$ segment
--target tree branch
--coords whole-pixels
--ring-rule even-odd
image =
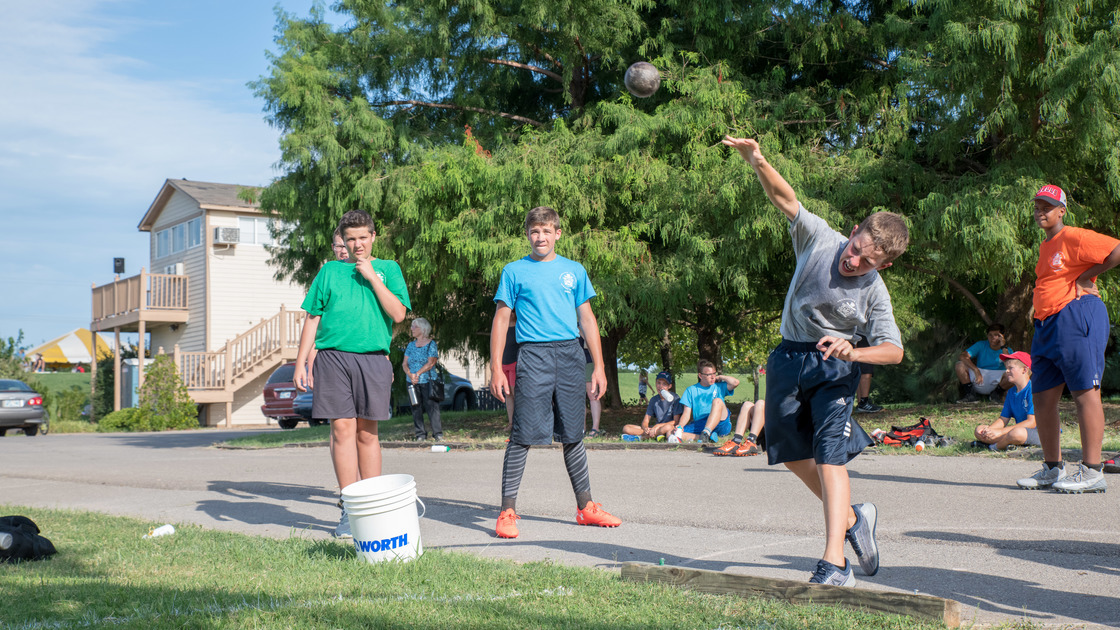
[[[372,104],[379,107],[407,105],[415,107],[428,107],[453,110],[468,111],[501,117],[531,125],[538,127],[543,127],[544,123],[521,116],[507,113],[473,107],[442,103],[436,103],[413,100],[399,100]]]
[[[488,58],[484,58],[483,61],[494,64],[504,65],[516,68],[523,69],[542,74],[562,83],[563,79],[562,76],[552,71],[536,66],[510,61]]]
[[[943,273],[920,267],[910,264],[903,264],[902,266],[907,269],[934,276],[943,280],[953,288],[964,296],[974,307],[985,324],[989,324],[993,321],[974,294],[967,289],[959,282]]]

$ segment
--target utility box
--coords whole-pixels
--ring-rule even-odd
[[[139,370],[139,360],[136,358],[122,360],[120,389],[121,393],[121,408],[128,408],[138,406]],[[145,359],[145,373],[148,370],[154,361],[153,357]]]

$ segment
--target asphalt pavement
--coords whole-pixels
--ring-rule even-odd
[[[689,449],[588,450],[593,498],[624,521],[617,530],[576,526],[573,495],[558,448],[531,451],[518,503],[520,538],[504,541],[493,536],[499,498],[503,450],[454,450],[438,454],[424,448],[386,448],[383,472],[412,474],[427,511],[420,524],[424,545],[491,557],[616,569],[625,561],[639,561],[806,581],[824,548],[821,504],[785,467],[768,467],[763,457],[718,458]],[[1015,458],[884,455],[868,452],[849,464],[854,502],[872,501],[879,507],[880,572],[872,578],[856,573],[859,587],[921,593],[961,601],[964,621],[987,625],[1020,619],[1047,626],[1120,627],[1120,475],[1109,475],[1110,493],[1077,496],[1018,490],[1013,480],[1033,473],[1039,463]],[[207,430],[150,434],[86,434],[0,437],[0,504],[88,510],[142,518],[157,523],[193,523],[212,529],[275,537],[328,538],[338,520],[337,491],[326,447],[232,450],[212,446],[247,431]]]

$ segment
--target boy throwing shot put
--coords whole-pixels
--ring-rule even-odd
[[[1120,240],[1087,229],[1065,226],[1066,196],[1060,187],[1049,185],[1040,188],[1033,201],[1035,221],[1045,233],[1035,271],[1037,277],[1033,298],[1035,331],[1031,347],[1031,381],[1038,434],[1043,450],[1043,468],[1031,476],[1017,481],[1018,486],[1025,489],[1053,489],[1063,493],[1105,492],[1106,483],[1102,470],[1101,453],[1105,421],[1100,389],[1110,325],[1106,307],[1099,297],[1095,281],[1098,275],[1120,265]],[[1064,386],[1068,386],[1075,402],[1082,447],[1082,463],[1068,475],[1062,461],[1058,405]]]
[[[843,550],[845,539],[850,541],[865,575],[874,575],[880,567],[876,539],[877,510],[873,504],[849,505],[851,492],[846,463],[874,442],[852,418],[852,404],[861,373],[855,362],[879,365],[899,363],[903,357],[901,335],[894,320],[891,300],[877,271],[887,268],[908,246],[908,230],[901,216],[886,212],[872,214],[846,238],[800,205],[792,188],[768,163],[755,140],[726,136],[722,143],[737,150],[753,169],[769,199],[788,218],[797,265],[785,300],[780,329],[783,341],[768,357],[764,444],[770,465],[784,464],[823,502],[826,540],[825,549],[810,582],[847,586],[856,582]],[[856,334],[867,338],[870,347],[857,348],[852,345]]]
[[[577,501],[576,524],[616,527],[622,522],[592,501],[586,453],[583,443],[585,417],[584,396],[601,397],[607,387],[597,320],[588,301],[596,295],[583,265],[555,254],[555,245],[561,234],[559,215],[550,207],[536,207],[528,212],[524,226],[531,254],[504,267],[494,300],[497,305],[491,331],[491,393],[503,402],[510,391],[501,361],[511,310],[517,311],[516,333],[519,344],[512,428],[503,463],[501,511],[496,524],[496,536],[513,539],[519,535],[515,505],[530,445],[552,444],[554,432],[562,442],[565,463]],[[589,332],[585,339],[594,364],[589,389],[585,389],[585,354],[578,340],[581,329]]]
[[[410,304],[405,282],[397,262],[371,258],[371,250],[376,234],[371,217],[362,210],[346,212],[338,227],[350,255],[346,261],[328,261],[316,276],[302,305],[307,314],[301,335],[294,376],[295,386],[302,392],[314,386],[313,417],[331,419],[331,458],[340,490],[353,482],[381,475],[381,457],[377,421],[390,419],[390,392],[394,371],[388,358],[393,324],[403,321]],[[351,537],[348,517],[344,509],[334,535],[338,537]],[[317,350],[312,375],[307,372],[307,360],[313,349]]]

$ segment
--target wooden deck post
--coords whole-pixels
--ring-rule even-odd
[[[121,408],[121,380],[120,376],[121,358],[120,328],[115,326],[114,331],[115,344],[114,361],[114,411],[119,411]]]

